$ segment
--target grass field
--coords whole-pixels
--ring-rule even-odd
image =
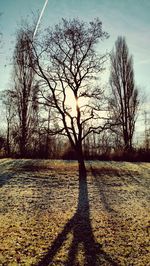
[[[150,163],[104,162],[86,162],[87,172],[87,183],[81,188],[79,185],[78,167],[76,162],[64,161],[34,160],[23,160],[1,159],[0,162],[0,265],[12,266],[19,265],[48,265],[53,265],[57,266],[62,265],[97,265],[146,266],[150,265]]]

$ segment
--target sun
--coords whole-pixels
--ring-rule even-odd
[[[87,105],[87,99],[86,99],[83,97],[78,98],[78,100],[76,100],[74,95],[72,91],[70,91],[67,93],[66,102],[65,101],[66,105],[70,110],[70,114],[72,117],[76,117],[77,115],[77,107],[81,108],[80,109]]]

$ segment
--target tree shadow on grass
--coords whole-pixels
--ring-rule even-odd
[[[36,169],[31,160],[23,160],[18,159],[11,161],[7,161],[3,163],[0,164],[0,187],[4,186],[5,185],[14,177],[16,173],[22,173],[24,171],[28,171],[32,172]],[[4,172],[6,166],[8,166],[8,170]],[[37,163],[35,164],[37,165]],[[39,166],[35,166],[37,167]],[[38,169],[40,168],[36,168]]]
[[[14,171],[11,170],[13,169],[9,169],[11,166],[13,162],[6,159],[7,160],[3,159],[5,160],[1,162],[0,165],[0,188],[7,184],[11,178],[13,178],[15,174]]]
[[[4,186],[5,185],[9,182],[10,179],[14,177],[14,173],[6,172],[1,174],[0,175],[0,187]]]
[[[90,165],[92,176],[93,174],[95,184],[99,191],[99,193],[100,199],[105,209],[108,213],[115,213],[117,212],[113,210],[115,209],[112,209],[108,201],[108,199],[105,193],[105,189],[106,185],[104,182],[103,177],[103,175],[108,174],[110,175],[110,173],[112,174],[114,172],[111,170],[112,172],[110,172],[110,170],[108,172],[105,170],[104,172],[103,169],[97,171],[91,166],[93,165]]]
[[[86,173],[81,172],[83,173],[79,173],[79,188],[78,205],[77,210],[73,217],[66,223],[61,233],[57,237],[52,244],[47,253],[36,265],[39,266],[45,266],[52,265],[53,260],[56,254],[57,254],[67,238],[67,235],[71,232],[73,236],[72,242],[69,248],[68,256],[66,262],[63,264],[66,266],[81,265],[77,261],[77,255],[80,250],[81,244],[84,249],[84,265],[90,266],[103,265],[112,265],[116,266],[118,265],[109,255],[104,252],[101,245],[95,241],[94,236],[92,230],[90,219],[89,202],[88,198],[87,179]]]

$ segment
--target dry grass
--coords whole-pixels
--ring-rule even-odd
[[[52,245],[72,218],[76,212],[78,204],[78,168],[76,162],[37,160],[10,160],[0,160],[0,237],[1,241],[0,250],[0,265],[6,265],[10,266],[21,265],[35,265],[45,256]],[[150,256],[149,234],[150,232],[150,199],[149,195],[150,189],[150,163],[87,162],[86,164],[88,172],[87,182],[88,190],[88,199],[90,210],[90,214],[88,222],[91,226],[95,243],[100,247],[97,253],[95,265],[124,265],[149,266]],[[54,255],[48,265],[67,265],[66,263],[73,238],[73,231],[70,229],[57,249]],[[77,245],[78,249],[73,265],[86,265],[85,259],[86,255],[85,246],[85,242],[80,241]],[[74,225],[80,227],[76,222]]]

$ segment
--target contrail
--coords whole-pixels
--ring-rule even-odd
[[[39,25],[42,17],[45,9],[48,2],[48,0],[46,0],[43,7],[38,20],[33,34],[33,39],[34,37],[35,36]]]

